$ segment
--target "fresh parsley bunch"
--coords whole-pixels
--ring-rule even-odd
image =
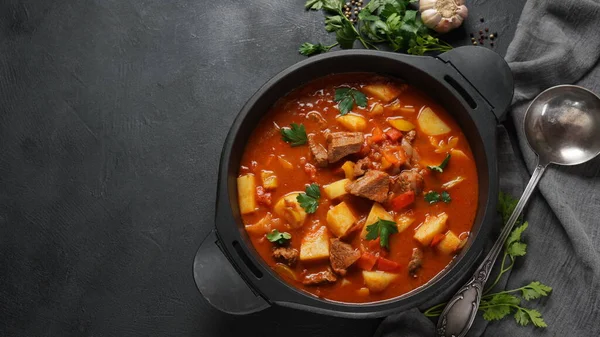
[[[355,41],[359,41],[365,49],[378,49],[377,45],[384,44],[394,51],[405,51],[411,54],[420,55],[432,51],[444,52],[453,49],[450,45],[431,35],[429,30],[423,23],[416,10],[409,9],[409,4],[418,0],[372,0],[360,11],[356,24],[350,21],[344,14],[342,10],[344,1],[340,0],[308,0],[305,4],[305,8],[309,10],[322,10],[326,12],[325,29],[329,32],[335,33],[337,42],[331,45],[315,44],[307,42],[300,46],[299,51],[302,55],[309,56],[325,52],[338,45],[343,49],[348,49],[353,47]]]
[[[484,291],[479,309],[483,314],[483,318],[489,321],[500,320],[511,314],[517,323],[523,326],[530,324],[542,328],[547,326],[539,311],[522,306],[522,301],[529,301],[550,295],[552,288],[537,281],[534,281],[522,287],[514,289],[491,293],[504,274],[513,268],[516,258],[521,257],[526,255],[527,244],[521,241],[521,236],[528,226],[528,222],[523,222],[523,218],[519,218],[516,223],[517,227],[513,230],[505,243],[502,262],[499,266],[500,269],[496,278],[492,284]],[[510,196],[501,192],[499,198],[499,203],[498,210],[505,224],[515,208],[518,201]],[[441,303],[426,310],[424,314],[429,317],[436,317],[440,315],[447,303]]]

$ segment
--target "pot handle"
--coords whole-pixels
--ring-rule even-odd
[[[194,260],[193,269],[194,279],[197,287],[202,295],[212,306],[221,311],[231,314],[243,315],[263,310],[269,307],[269,303],[253,291],[251,287],[247,284],[225,255],[219,246],[219,242],[215,230],[212,230],[203,241],[197,252]]]
[[[514,86],[511,70],[505,60],[497,53],[487,48],[471,46],[463,46],[451,50],[437,56],[437,58],[454,67],[483,99],[489,104],[498,122],[503,121],[510,105],[512,101]]]

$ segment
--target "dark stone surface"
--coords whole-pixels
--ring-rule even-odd
[[[334,37],[324,32],[321,13],[303,11],[303,1],[202,1],[104,0],[81,1],[5,0],[0,5],[0,336],[370,336],[379,321],[350,321],[277,308],[242,318],[217,312],[204,301],[194,286],[191,265],[197,247],[213,226],[215,190],[219,155],[228,127],[247,98],[263,83],[280,70],[304,58],[295,51],[303,41],[333,41]],[[471,16],[465,28],[449,36],[454,45],[471,43],[468,34],[488,26],[500,35],[495,48],[503,55],[513,34],[524,0],[498,1],[471,1]]]

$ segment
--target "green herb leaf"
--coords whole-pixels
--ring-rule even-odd
[[[510,306],[506,305],[498,305],[494,306],[482,308],[483,314],[483,318],[488,321],[500,320],[509,314],[510,314],[511,310]]]
[[[318,10],[323,9],[334,12],[335,12],[342,9],[343,3],[341,0],[308,0],[305,4],[305,9],[310,10]]]
[[[505,246],[505,253],[513,258],[520,256],[524,256],[526,253],[527,244],[520,242],[522,233],[526,230],[528,226],[528,222],[524,222],[521,226],[515,228],[511,233],[507,239]]]
[[[280,129],[282,136],[282,140],[289,143],[293,147],[294,147],[306,144],[307,140],[307,137],[304,125],[303,124],[297,125],[299,124],[292,123],[289,128],[285,127]]]
[[[518,202],[518,199],[514,198],[508,194],[501,192],[499,193],[498,208],[498,212],[501,213],[503,222],[505,224],[507,223],[515,208]],[[515,224],[516,226],[520,225],[522,221],[522,217],[520,217]]]
[[[529,324],[530,322],[529,316],[526,311],[522,310],[517,310],[517,311],[514,316],[515,319],[517,323],[523,326],[525,326]]]
[[[521,310],[525,310],[529,316],[529,317],[534,325],[534,326],[538,327],[543,328],[547,327],[547,325],[543,319],[540,312],[534,309],[524,309],[524,308]]]
[[[286,232],[280,232],[276,229],[275,229],[271,232],[266,234],[267,239],[271,242],[276,243],[280,245],[284,245],[284,244],[288,243],[291,238],[291,234]]]
[[[449,161],[451,157],[451,155],[452,154],[448,153],[445,158],[439,165],[435,166],[427,166],[430,170],[442,173],[444,169],[448,164]]]
[[[439,193],[434,191],[431,191],[424,195],[424,199],[430,204],[433,204],[440,201],[440,197],[441,197]]]
[[[305,8],[308,10],[318,10],[322,8],[323,6],[323,1],[321,0],[307,0],[305,4]]]
[[[367,107],[367,99],[365,95],[361,92],[355,89],[346,87],[335,88],[334,102],[338,102],[338,110],[340,111],[340,115],[345,115],[351,111],[355,103],[360,107]]]
[[[443,191],[441,194],[435,191],[430,191],[424,195],[424,199],[430,204],[433,204],[443,200],[444,203],[448,203],[452,200],[450,195],[447,191]]]
[[[318,201],[320,198],[320,190],[318,184],[313,183],[306,187],[305,192],[300,194],[296,198],[300,205],[306,212],[310,214],[315,213],[318,207]]]
[[[348,49],[352,48],[355,41],[358,37],[358,35],[352,24],[347,20],[345,18],[342,22],[342,26],[339,29],[335,30],[336,40],[339,44],[342,49]]]
[[[308,43],[310,42],[304,42],[299,48],[299,52],[301,55],[308,56],[316,55],[322,53],[329,51],[332,47],[330,46],[326,46],[320,43],[316,44]]]
[[[333,32],[343,27],[343,23],[344,19],[341,15],[337,15],[333,16],[330,16],[326,17],[325,22],[326,25],[325,28],[328,32]]]
[[[374,240],[380,237],[380,246],[384,248],[389,249],[389,237],[391,234],[398,233],[398,229],[396,223],[392,221],[384,220],[378,217],[378,221],[374,223],[367,226],[367,234],[365,238],[368,240]]]
[[[526,300],[530,300],[535,299],[542,297],[548,296],[552,289],[552,288],[543,284],[538,281],[534,281],[529,284],[521,288],[523,298]]]

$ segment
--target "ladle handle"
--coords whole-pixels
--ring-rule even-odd
[[[530,198],[548,164],[543,164],[538,162],[531,178],[508,221],[504,227],[499,237],[491,250],[474,273],[473,277],[453,296],[441,314],[437,326],[437,336],[442,337],[461,337],[465,336],[475,319],[482,295],[484,286],[489,277],[491,269],[511,232],[516,221],[519,217]]]

